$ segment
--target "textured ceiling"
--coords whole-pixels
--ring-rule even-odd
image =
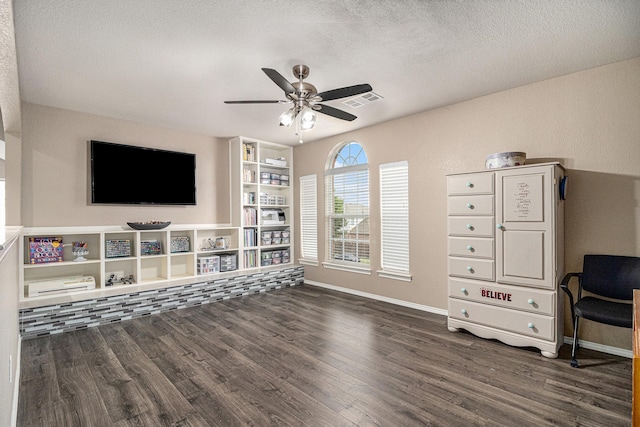
[[[261,67],[274,68],[292,81],[291,67],[301,62],[312,69],[307,80],[321,91],[367,82],[383,99],[353,109],[338,100],[327,103],[359,116],[351,123],[320,114],[315,129],[304,133],[305,142],[534,82],[617,61],[640,56],[640,0],[423,1],[419,0],[351,1],[346,0],[250,1],[226,0],[14,0],[14,8],[20,94],[25,101],[221,137],[240,135],[287,143],[297,142],[293,129],[278,126],[278,115],[287,108],[283,105],[225,105],[224,100],[261,99],[284,99],[281,90],[261,71]]]

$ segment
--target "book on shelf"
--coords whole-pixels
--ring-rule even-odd
[[[256,204],[256,196],[255,198],[256,193],[254,192],[244,192],[243,195],[243,204],[247,205],[248,204]]]
[[[249,250],[244,252],[244,264],[246,268],[250,268],[258,266],[257,265],[257,251],[255,250]]]
[[[243,182],[248,183],[255,183],[255,171],[245,168],[243,170]]]
[[[243,219],[244,219],[243,223],[246,227],[247,226],[257,225],[258,220],[257,215],[257,210],[258,209],[254,208],[245,207],[243,213]]]
[[[30,264],[35,264],[57,262],[63,262],[63,241],[62,237],[29,237],[29,260]]]
[[[242,144],[243,156],[243,161],[251,162],[255,162],[255,146],[251,144],[244,143]]]
[[[244,245],[247,247],[252,247],[257,246],[257,229],[253,228],[248,228],[244,230]]]

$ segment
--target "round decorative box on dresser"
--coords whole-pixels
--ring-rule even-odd
[[[497,339],[510,345],[536,347],[546,357],[555,358],[564,339],[562,294],[557,291],[563,274],[563,202],[558,189],[565,170],[557,163],[545,163],[478,172],[447,175],[448,203],[448,263],[449,285],[448,326],[451,331],[463,329],[483,338]]]

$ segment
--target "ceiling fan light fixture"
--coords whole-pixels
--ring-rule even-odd
[[[291,108],[280,115],[279,119],[280,123],[280,126],[284,126],[288,127],[292,125],[295,119],[295,112],[293,108]]]
[[[262,70],[284,93],[285,100],[251,100],[223,101],[227,104],[263,104],[282,103],[293,104],[293,107],[283,113],[279,117],[279,125],[286,127],[295,126],[295,132],[302,144],[302,132],[314,128],[316,120],[316,111],[341,120],[350,121],[356,120],[356,116],[345,111],[320,103],[322,102],[351,97],[365,93],[372,92],[372,87],[368,84],[361,84],[338,88],[318,93],[315,86],[303,80],[309,75],[309,68],[305,65],[295,65],[292,72],[298,81],[290,82],[275,69],[262,68]]]
[[[309,130],[313,128],[315,124],[316,120],[316,113],[310,107],[306,106],[301,110],[300,116],[300,125],[302,130]]]

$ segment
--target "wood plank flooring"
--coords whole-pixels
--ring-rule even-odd
[[[49,337],[23,341],[18,420],[18,426],[420,426],[629,426],[631,421],[631,360],[583,349],[579,350],[580,370],[569,367],[569,346],[563,346],[559,359],[546,359],[536,350],[511,347],[462,332],[448,332],[445,317],[305,285]]]

